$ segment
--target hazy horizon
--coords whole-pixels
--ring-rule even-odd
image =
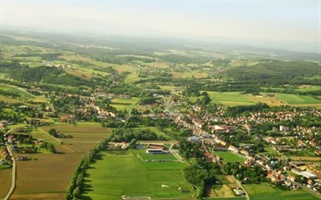
[[[7,0],[1,0],[1,30],[5,27],[16,27],[25,30],[33,30],[37,32],[51,32],[81,34],[117,35],[141,37],[172,37],[201,39],[212,38],[229,38],[233,41],[238,41],[242,43],[259,44],[276,48],[280,46],[289,49],[320,52],[320,15],[321,5],[320,1],[235,1],[177,1],[173,0],[153,1],[78,1],[74,0],[62,1],[40,0],[25,1]]]

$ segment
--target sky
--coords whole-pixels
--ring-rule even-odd
[[[136,36],[167,36],[204,38],[217,37],[270,41],[292,41],[296,42],[320,44],[321,8],[321,0],[281,0],[277,1],[269,0],[232,0],[148,0],[108,0],[31,0],[1,0],[1,27],[18,27],[22,29],[40,31],[67,32],[87,34],[89,33],[100,34]]]

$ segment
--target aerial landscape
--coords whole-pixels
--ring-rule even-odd
[[[178,1],[174,0],[146,1],[80,1],[72,0],[64,1],[36,0],[31,1],[1,0],[0,67],[0,199],[9,200],[144,200],[148,199],[163,200],[302,200],[321,199],[321,4],[320,0],[300,1],[228,1]]]

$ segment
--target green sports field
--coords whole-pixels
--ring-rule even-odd
[[[249,195],[251,200],[302,200],[309,200],[318,199],[311,194],[304,190],[298,190],[296,191],[292,190],[286,191],[274,188],[273,188],[267,183],[263,183],[259,184],[243,184],[244,189],[248,192]]]
[[[222,157],[223,160],[227,162],[244,162],[245,160],[245,158],[240,157],[237,155],[236,155],[233,153],[226,151],[228,152],[222,151],[216,151],[212,153],[215,155],[220,155],[218,156]]]
[[[102,159],[93,164],[87,172],[89,175],[86,179],[87,188],[83,198],[89,197],[95,200],[120,200],[122,195],[137,197],[168,198],[187,199],[195,195],[196,191],[192,190],[190,184],[186,183],[183,178],[181,169],[148,169],[141,160],[136,157],[133,153],[129,152],[128,154],[118,155],[107,152],[102,152]]]

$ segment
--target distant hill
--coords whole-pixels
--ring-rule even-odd
[[[226,79],[237,81],[248,82],[267,83],[274,84],[297,83],[309,81],[309,78],[316,77],[314,84],[321,83],[321,66],[317,64],[309,62],[299,61],[288,61],[270,60],[268,61],[259,63],[253,66],[248,66],[232,67],[227,69],[226,71],[222,72]]]

